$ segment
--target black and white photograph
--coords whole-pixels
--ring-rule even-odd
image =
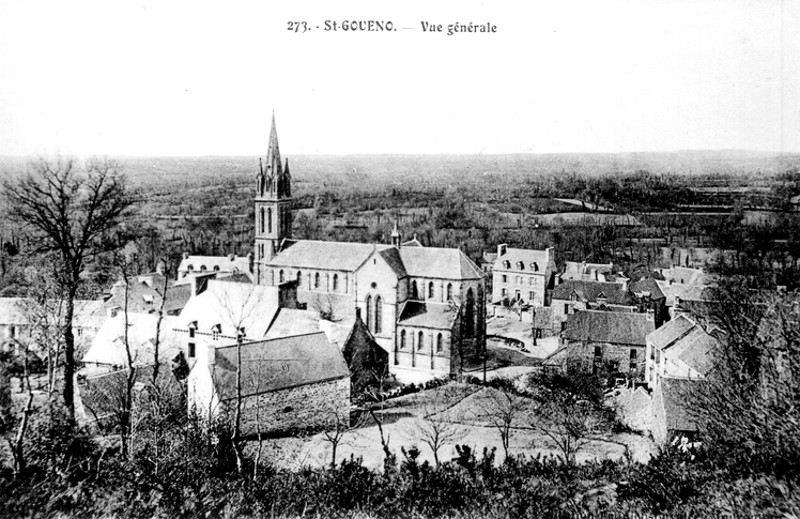
[[[224,2],[196,1],[0,0],[0,518],[800,518],[800,0],[515,0]]]

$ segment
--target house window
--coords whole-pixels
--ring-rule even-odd
[[[518,261],[517,264],[518,269],[520,270],[524,270],[524,263],[522,261]]]
[[[428,289],[428,298],[431,299],[434,297],[434,284],[433,282],[429,282]]]
[[[436,350],[437,353],[441,353],[443,350],[443,337],[441,333],[439,333],[437,337]]]
[[[400,336],[400,348],[402,349],[406,348],[406,331],[404,330],[402,330]]]
[[[538,263],[534,262],[533,261],[532,265],[533,270],[538,273],[539,269]]]
[[[452,300],[452,283],[448,283],[447,288],[447,301]]]
[[[382,314],[383,310],[382,305],[383,307],[382,298],[378,295],[375,300],[375,316],[374,333],[378,334],[382,333]]]
[[[319,273],[315,273],[314,280],[314,288],[319,288],[320,286],[320,275]]]
[[[506,297],[507,295],[507,289],[502,287],[501,292],[502,297]]]
[[[521,299],[521,294],[520,290],[516,290],[515,293],[515,299],[518,301],[522,300]]]
[[[564,312],[565,314],[569,314],[570,305],[565,303],[564,306]]]
[[[602,349],[599,345],[594,348],[594,357],[596,362],[600,361],[602,358]]]
[[[76,328],[75,332],[77,336],[78,337],[82,337],[83,333],[83,328],[79,327],[77,328]]]
[[[511,265],[509,261],[508,260],[504,260],[506,261],[503,261],[503,267],[507,269],[509,269]]]
[[[218,340],[220,336],[221,332],[221,326],[220,324],[216,324],[212,329],[212,339],[214,340]]]
[[[189,335],[190,338],[194,338],[195,336],[196,331],[194,327],[190,327],[188,331]]]
[[[332,281],[332,285],[333,291],[337,291],[338,289],[338,274],[334,274],[333,277]]]
[[[534,293],[533,291],[529,291],[529,300],[532,301],[534,300]]]
[[[16,327],[15,325],[11,325],[9,328],[9,334],[11,338],[15,338],[16,336]]]
[[[296,279],[298,282],[299,284],[302,280],[302,273],[299,269],[296,274]]]
[[[422,350],[424,345],[424,334],[421,330],[418,335],[417,351],[418,350]]]
[[[417,283],[416,281],[412,281],[411,288],[411,299],[415,300],[419,299],[418,294],[418,290]]]
[[[501,278],[501,281],[504,283],[508,282],[507,281],[507,275],[503,274]]]
[[[190,342],[189,344],[188,342],[188,354],[189,358],[194,358],[196,355],[196,346],[194,342]]]
[[[637,356],[637,350],[635,349],[631,349],[630,352],[630,358],[632,362],[636,360]]]

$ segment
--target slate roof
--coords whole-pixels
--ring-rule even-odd
[[[105,317],[105,313],[103,307],[103,302],[98,300],[75,300],[74,315],[74,325],[80,327],[99,328]],[[15,324],[28,324],[28,317],[25,311],[25,298],[17,297],[2,297],[0,300],[0,325]]]
[[[398,277],[403,277],[407,276],[407,273],[398,249],[393,247],[380,251],[379,253]]]
[[[603,342],[630,345],[646,346],[645,337],[651,332],[656,328],[654,322],[647,319],[647,314],[641,313],[627,313],[586,310],[577,312],[569,316],[563,336],[570,341]]]
[[[681,337],[687,334],[696,324],[686,317],[682,315],[664,324],[660,327],[647,335],[647,342],[650,342],[655,347],[661,349],[668,346]]]
[[[666,348],[665,353],[668,357],[676,358],[702,375],[706,375],[712,364],[712,355],[718,344],[719,344],[717,339],[704,331],[701,327],[695,326],[689,333]]]
[[[343,271],[352,272],[365,262],[373,251],[391,248],[387,245],[379,245],[345,242],[306,240],[285,240],[281,251],[267,264],[271,266],[278,266],[303,269],[305,268]]]
[[[110,366],[126,366],[128,361],[125,343],[125,314],[121,312],[114,317],[107,317],[94,337],[90,347],[82,361],[87,364]],[[128,344],[131,349],[134,365],[138,366],[154,364],[154,348],[158,316],[154,314],[130,313],[127,318]],[[177,317],[171,316],[164,316],[160,324],[159,343],[159,361],[171,360],[180,350],[180,337],[173,329],[177,326]]]
[[[630,282],[628,288],[629,292],[636,294],[642,294],[649,291],[651,301],[654,300],[665,298],[665,296],[655,279],[648,277],[638,280]]]
[[[191,285],[180,285],[167,288],[166,298],[164,305],[164,313],[169,314],[179,314],[191,297]]]
[[[483,271],[459,249],[449,248],[419,247],[399,248],[400,257],[408,275],[414,277],[451,279],[455,280],[468,279],[484,279]]]
[[[633,304],[630,294],[623,290],[623,286],[618,283],[591,281],[568,280],[562,282],[553,289],[552,300],[570,300],[573,292],[575,292],[580,300],[590,302],[597,302],[598,296],[604,295],[608,304],[629,305]]]
[[[195,296],[191,297],[183,309],[176,324],[176,328],[186,330],[191,322],[197,322],[200,333],[211,333],[212,327],[218,324],[221,326],[221,335],[236,338],[237,332],[234,328],[238,325],[245,328],[246,337],[253,339],[262,339],[279,308],[278,299],[279,288],[212,279],[208,281],[206,290]]]
[[[336,344],[329,342],[323,331],[310,334],[279,338],[243,344],[241,348],[242,358],[242,379],[243,397],[326,381],[350,377],[350,371],[339,348]],[[238,349],[235,345],[216,349],[216,362],[214,368],[214,382],[221,400],[227,400],[235,397],[237,356]]]
[[[692,384],[696,384],[699,382],[693,380],[664,378],[661,383],[662,387],[662,395],[667,429],[673,431],[698,431],[698,426],[696,420],[692,417],[689,411],[688,398],[693,387]]]
[[[544,274],[550,260],[550,256],[547,250],[522,249],[514,248],[506,248],[505,254],[497,257],[494,262],[493,266],[493,270],[502,271],[520,271],[531,273],[536,272],[532,266],[535,262],[538,266],[538,272]],[[504,267],[505,260],[511,264],[509,268]],[[520,270],[518,264],[521,261],[524,269]]]
[[[581,262],[565,261],[565,275],[576,274],[589,274],[592,270],[596,270],[598,273],[603,274],[611,273],[613,268],[613,263],[591,263]]]
[[[447,330],[451,330],[457,314],[450,305],[443,303],[435,303],[416,301],[406,301],[402,306],[400,310],[398,324],[405,326],[411,326]]]

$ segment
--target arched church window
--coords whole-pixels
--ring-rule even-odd
[[[368,295],[365,302],[366,304],[366,325],[369,330],[373,330],[373,319],[374,315],[373,313],[372,296]]]
[[[332,283],[332,287],[333,291],[338,291],[338,274],[334,274],[333,276]]]
[[[374,333],[378,334],[382,333],[382,321],[383,305],[381,296],[377,296],[375,300],[375,314]]]
[[[283,283],[284,281],[284,271],[282,268],[279,272],[279,283]]]
[[[447,286],[447,301],[452,300],[452,283],[448,283]]]
[[[428,289],[428,298],[431,299],[434,297],[434,284],[433,282],[429,282]]]
[[[402,330],[400,334],[400,348],[403,349],[406,347],[406,331],[404,330]]]
[[[273,225],[273,221],[272,223],[273,217],[272,210],[273,209],[269,208],[267,210],[267,214],[268,218],[267,225],[268,232],[272,233]]]
[[[421,330],[418,335],[417,350],[422,350],[424,345],[424,334]]]
[[[418,292],[417,282],[416,281],[412,281],[411,288],[411,293],[410,298],[415,300],[419,299]]]
[[[439,333],[437,337],[436,350],[437,353],[441,353],[443,350],[443,337],[441,333]]]
[[[320,275],[317,271],[314,276],[314,288],[319,288],[320,286]]]
[[[296,274],[296,279],[298,283],[301,283],[302,279],[302,273],[299,269]]]

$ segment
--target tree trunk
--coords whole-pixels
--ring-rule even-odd
[[[74,392],[75,360],[75,340],[73,332],[74,304],[79,280],[76,279],[68,290],[64,322],[65,357],[63,398],[67,422],[67,425],[73,429],[76,425],[75,413]]]

